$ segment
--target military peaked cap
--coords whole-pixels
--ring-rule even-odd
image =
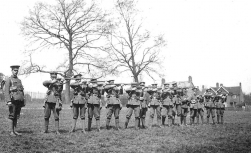
[[[83,75],[81,74],[78,74],[74,75],[74,78],[81,77]]]
[[[141,87],[142,86],[145,86],[145,82],[140,82]]]
[[[54,71],[50,72],[50,75],[57,75],[58,73]]]
[[[94,78],[89,81],[93,82],[97,82],[97,79]]]
[[[19,69],[20,66],[18,65],[13,65],[9,67],[13,70],[14,69]]]
[[[132,83],[131,84],[132,87],[136,87],[138,83],[134,82]]]
[[[114,83],[114,80],[109,80],[106,82],[110,83]]]

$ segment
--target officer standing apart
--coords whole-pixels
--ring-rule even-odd
[[[98,133],[100,130],[100,111],[102,108],[101,97],[104,93],[104,91],[103,87],[98,85],[97,80],[98,79],[91,79],[91,81],[89,85],[88,90],[89,98],[87,102],[88,112],[88,131],[91,131],[91,127],[92,121],[93,116],[94,116],[96,120],[96,125]]]
[[[44,125],[44,133],[48,133],[49,119],[52,111],[54,115],[56,131],[56,134],[60,134],[59,129],[59,113],[62,109],[61,92],[62,94],[63,87],[63,83],[58,79],[57,78],[57,73],[55,72],[51,72],[50,74],[51,80],[44,81],[43,84],[46,88],[48,88],[46,97],[45,98],[45,103],[44,108],[45,106],[44,113],[44,120],[45,118]]]
[[[149,104],[150,110],[150,118],[149,127],[150,129],[152,127],[155,111],[157,115],[157,121],[158,127],[161,127],[161,105],[162,105],[160,101],[160,93],[159,93],[157,88],[157,84],[152,84],[152,88],[147,91],[150,95],[150,98],[151,100]]]
[[[163,102],[163,107],[161,112],[162,114],[162,125],[166,124],[165,123],[165,120],[168,115],[168,126],[172,126],[171,125],[173,122],[173,109],[174,105],[172,96],[172,92],[169,87],[169,83],[165,83],[164,85],[164,89],[162,91],[161,98],[162,104]]]
[[[74,76],[75,77],[73,78],[77,80],[75,82],[70,84],[70,86],[74,91],[74,95],[72,101],[73,118],[72,129],[69,131],[71,132],[75,132],[76,125],[78,117],[80,114],[82,128],[82,132],[85,133],[85,116],[87,101],[87,82],[85,81],[81,82],[81,74],[78,74]]]
[[[125,129],[127,128],[128,124],[133,112],[134,112],[135,118],[135,127],[136,131],[139,127],[140,108],[140,100],[143,100],[143,92],[140,86],[137,86],[137,83],[133,83],[132,82],[131,87],[132,88],[126,89],[126,93],[128,94],[128,104],[126,105],[128,109],[127,111],[125,125]]]
[[[106,129],[110,130],[110,121],[112,117],[112,113],[113,115],[114,113],[115,121],[116,130],[119,130],[119,118],[120,110],[122,109],[122,105],[120,100],[119,98],[123,93],[123,88],[121,85],[120,89],[114,84],[114,80],[109,80],[107,85],[105,85],[104,89],[107,94],[107,102],[106,104],[107,112]]]
[[[12,75],[8,78],[5,81],[5,86],[4,90],[5,100],[6,101],[9,108],[10,129],[10,134],[11,136],[22,135],[19,133],[15,130],[17,126],[17,119],[19,119],[21,110],[21,108],[25,106],[24,92],[23,91],[24,89],[21,80],[17,77],[20,65],[14,65],[12,66],[10,66],[12,71]]]

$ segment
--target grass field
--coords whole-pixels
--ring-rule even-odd
[[[51,119],[49,129],[51,133],[45,134],[42,133],[43,129],[43,109],[41,104],[29,104],[22,111],[21,117],[18,124],[18,131],[24,135],[17,137],[10,137],[8,130],[8,113],[7,106],[2,103],[0,105],[0,152],[75,152],[226,152],[230,153],[235,152],[251,152],[251,112],[237,111],[225,111],[225,125],[204,125],[177,127],[179,126],[159,128],[155,127],[151,129],[134,130],[134,117],[130,121],[128,129],[119,131],[105,129],[106,110],[102,108],[101,123],[101,132],[96,132],[94,119],[93,131],[82,134],[81,132],[80,125],[78,122],[78,129],[74,134],[69,134],[72,118],[71,109],[62,109],[60,116],[60,129],[61,135],[55,135],[54,122],[53,116]],[[126,108],[123,108],[120,115],[120,126],[123,127],[125,119]],[[69,108],[69,105],[64,105],[64,108]],[[114,117],[111,123],[111,125],[114,125]]]

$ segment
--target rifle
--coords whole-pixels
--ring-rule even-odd
[[[139,84],[140,83],[135,84],[131,83],[115,83],[111,84],[105,84],[108,85],[114,85],[118,86],[125,85],[134,85],[138,86]]]
[[[74,80],[83,79],[87,79],[91,80],[93,78],[87,78],[81,77],[79,78],[63,78],[66,80]]]

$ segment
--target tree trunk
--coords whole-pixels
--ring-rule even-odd
[[[138,76],[135,74],[133,74],[134,80],[135,82],[139,83]]]
[[[70,103],[70,81],[66,81],[65,88],[65,103]]]
[[[69,47],[68,52],[69,50],[69,67],[68,71],[66,75],[67,78],[71,78],[72,77],[73,67],[73,57],[72,53],[73,55],[72,51],[73,53],[72,48],[72,40],[70,35],[69,41],[70,39]],[[67,82],[66,80],[65,91],[65,99],[66,103],[70,103],[70,80],[68,80]]]

